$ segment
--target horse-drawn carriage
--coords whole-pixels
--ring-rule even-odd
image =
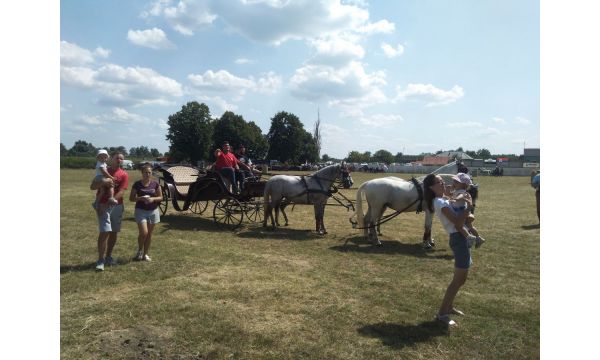
[[[253,222],[263,222],[263,202],[262,198],[266,181],[256,177],[247,179],[240,193],[235,193],[229,190],[229,184],[217,171],[204,171],[191,166],[161,164],[154,171],[162,190],[163,200],[159,205],[161,214],[165,215],[170,203],[175,210],[180,212],[188,210],[196,214],[204,214],[209,204],[213,204],[213,218],[215,222],[237,226],[243,221],[244,216]]]

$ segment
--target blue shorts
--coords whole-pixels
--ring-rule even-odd
[[[472,265],[472,260],[469,247],[468,246],[467,240],[459,231],[454,233],[450,234],[450,238],[449,243],[454,255],[456,268],[467,269]]]
[[[160,222],[160,216],[158,208],[157,208],[153,210],[147,210],[136,208],[135,209],[134,214],[137,223],[141,223],[146,222],[150,224],[155,224]]]
[[[97,216],[99,225],[99,233],[108,232],[120,232],[122,219],[124,208],[124,204],[117,204],[119,205],[109,206],[101,214]]]

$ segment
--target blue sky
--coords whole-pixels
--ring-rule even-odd
[[[467,150],[487,149],[494,153],[522,153],[523,147],[540,147],[540,82],[539,1],[533,1],[341,1],[287,1],[281,0],[209,1],[71,1],[60,2],[60,140],[68,149],[79,139],[101,146],[146,146],[167,152],[169,144],[165,139],[167,118],[189,101],[205,102],[214,117],[220,117],[226,109],[258,124],[266,134],[273,116],[280,111],[295,113],[311,133],[320,111],[322,136],[322,154],[343,158],[352,150],[375,152],[380,149],[408,154],[454,149],[460,146]]]

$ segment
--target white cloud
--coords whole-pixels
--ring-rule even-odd
[[[75,44],[70,43],[66,41],[60,41],[60,61],[61,65],[68,66],[73,66],[84,65],[92,63],[95,61],[94,56],[92,52],[86,49],[80,47]]]
[[[225,70],[219,70],[215,72],[211,70],[207,70],[203,75],[192,74],[188,75],[188,79],[194,87],[216,92],[229,92],[236,93],[243,96],[247,91],[253,91],[261,93],[274,93],[281,87],[282,81],[281,77],[272,72],[266,74],[262,77],[255,81],[253,77],[245,78],[238,77]]]
[[[84,67],[73,67],[61,66],[60,76],[61,80],[64,84],[80,88],[92,88],[95,83],[94,78],[96,73],[93,69]]]
[[[390,45],[386,43],[382,43],[381,46],[386,56],[386,57],[391,58],[399,56],[403,54],[404,53],[404,49],[403,45],[399,44],[395,47],[395,48]]]
[[[506,122],[506,120],[502,118],[497,117],[493,117],[492,120],[494,122],[500,124],[505,124]]]
[[[244,92],[252,88],[254,84],[252,80],[241,78],[233,75],[225,70],[219,70],[215,72],[208,70],[202,75],[191,74],[187,76],[189,81],[196,87],[214,91],[219,91]]]
[[[464,89],[456,84],[451,90],[447,91],[438,88],[430,84],[408,84],[405,90],[400,87],[396,88],[398,94],[397,98],[401,100],[417,100],[426,101],[428,106],[433,106],[449,104],[456,101],[464,96]]]
[[[249,59],[243,58],[239,58],[235,60],[235,64],[241,65],[253,63],[254,61]]]
[[[337,105],[344,101],[349,101],[354,102],[359,99],[363,99],[368,98],[371,103],[384,100],[385,97],[379,87],[386,84],[385,75],[383,72],[366,73],[361,62],[352,61],[346,66],[339,68],[334,68],[329,66],[317,65],[307,65],[296,70],[290,81],[292,94],[297,97],[309,100],[331,100],[333,105]]]
[[[127,35],[127,39],[132,43],[139,46],[146,47],[157,50],[174,48],[176,46],[171,42],[169,41],[164,31],[158,28],[151,28],[153,29],[141,30],[129,30]]]
[[[163,16],[172,28],[183,35],[189,36],[194,35],[194,31],[212,23],[218,17],[209,10],[209,1],[180,0],[176,6],[171,6],[172,1],[164,0],[159,0],[152,3],[149,10],[142,12],[141,16],[145,18]]]
[[[338,37],[327,40],[320,39],[309,42],[316,50],[316,54],[310,59],[310,63],[335,66],[342,66],[348,64],[350,61],[364,58],[365,51],[361,46],[350,41]]]
[[[255,41],[273,44],[279,44],[292,39],[314,39],[339,34],[343,32],[353,32],[367,23],[369,15],[368,11],[357,6],[349,4],[343,4],[338,0],[315,1],[311,0],[287,1],[252,1],[241,0],[237,1],[211,1],[211,10],[222,18],[224,22],[228,24],[231,29]]]
[[[522,117],[518,116],[515,118],[515,122],[518,124],[523,125],[527,125],[531,124],[531,121],[529,119]]]
[[[94,54],[102,58],[108,58],[110,55],[111,51],[107,49],[105,49],[101,47],[97,47],[94,52]]]
[[[357,32],[368,35],[379,33],[393,33],[395,30],[395,24],[388,21],[384,19],[379,21],[375,23],[370,23],[360,27],[357,30]]]
[[[115,107],[112,112],[112,117],[117,121],[130,123],[128,122],[134,122],[139,123],[148,121],[148,119],[143,116],[137,114],[131,113],[124,109],[123,108]]]

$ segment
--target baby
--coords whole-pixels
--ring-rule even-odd
[[[486,240],[480,236],[476,228],[473,226],[474,216],[471,212],[471,208],[468,208],[466,199],[470,199],[470,195],[467,191],[468,188],[472,183],[470,176],[465,173],[459,173],[453,176],[453,186],[454,190],[451,194],[450,203],[453,209],[459,216],[459,218],[464,226],[456,226],[458,231],[467,238],[470,247],[475,243],[475,247],[479,248]]]
[[[100,149],[97,154],[96,172],[94,179],[92,181],[92,188],[98,188],[99,190],[96,195],[96,199],[92,205],[93,209],[98,209],[99,202],[102,196],[108,194],[108,205],[115,205],[119,203],[114,197],[114,182],[115,178],[108,173],[107,166],[107,161],[109,156],[107,150],[103,149]]]

